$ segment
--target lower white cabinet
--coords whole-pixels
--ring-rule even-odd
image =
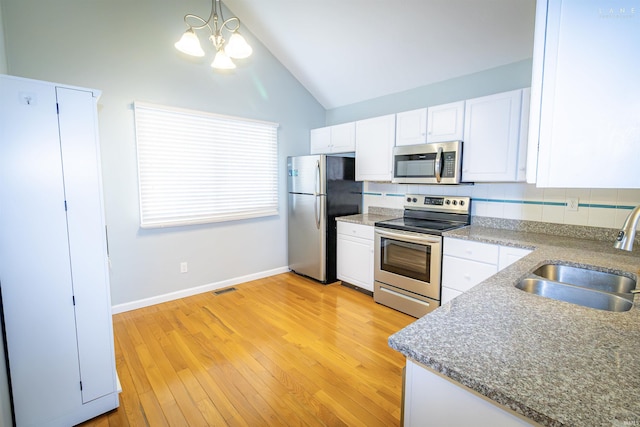
[[[485,397],[449,379],[414,361],[407,359],[404,386],[404,427],[421,427],[426,425],[441,426],[486,426],[499,427],[530,426],[533,422],[527,420],[504,407],[490,401]]]
[[[366,225],[337,221],[337,278],[341,280],[357,286],[371,292],[374,290],[374,227]]]
[[[510,265],[531,252],[530,250],[453,238],[445,237],[443,247],[442,291],[441,304],[448,302],[494,274]]]

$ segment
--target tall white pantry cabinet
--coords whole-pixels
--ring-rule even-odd
[[[17,426],[71,426],[118,407],[118,385],[115,363],[110,297],[107,244],[101,182],[100,157],[97,130],[97,105],[98,91],[8,76],[0,74],[0,280],[8,371],[14,419]]]

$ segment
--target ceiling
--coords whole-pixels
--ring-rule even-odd
[[[242,22],[307,89],[326,109],[330,109],[423,86],[530,58],[532,54],[535,0],[223,0],[225,4]]]

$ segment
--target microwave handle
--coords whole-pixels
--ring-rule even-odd
[[[437,153],[435,161],[434,169],[436,180],[439,184],[441,180],[442,164],[442,154],[443,150],[442,147],[438,147]]]

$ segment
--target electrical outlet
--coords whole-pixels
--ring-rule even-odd
[[[566,201],[566,210],[569,211],[578,211],[579,203],[579,199],[577,198],[567,198]]]
[[[180,265],[180,272],[183,273],[187,273],[188,271],[188,263],[186,262],[181,262]]]

